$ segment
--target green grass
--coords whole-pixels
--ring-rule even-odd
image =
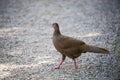
[[[116,43],[116,47],[115,54],[119,62],[120,62],[120,38]]]

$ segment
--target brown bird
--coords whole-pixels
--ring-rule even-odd
[[[54,68],[55,69],[59,69],[62,64],[64,61],[66,57],[66,56],[73,59],[74,61],[74,68],[77,69],[76,60],[76,58],[80,56],[82,52],[83,53],[90,52],[98,53],[109,54],[109,51],[103,48],[96,47],[91,45],[89,45],[84,42],[80,40],[77,40],[73,38],[66,36],[62,35],[59,29],[59,25],[57,23],[53,23],[52,26],[54,28],[53,39],[53,43],[58,52],[60,52],[62,56],[62,60],[59,65]]]

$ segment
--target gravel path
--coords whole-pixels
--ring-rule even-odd
[[[118,0],[63,0],[1,0],[0,3],[0,79],[3,80],[119,80],[118,71],[119,67],[118,66],[117,61],[114,55],[115,44],[118,30],[118,27],[120,27],[120,1]],[[50,24],[53,22],[58,22],[60,26],[61,32],[66,35],[82,40],[89,44],[90,44],[105,48],[111,51],[112,55],[106,55],[90,53],[82,54],[77,60],[78,65],[78,69],[76,70],[73,69],[73,62],[71,59],[67,58],[61,69],[57,70],[52,70],[52,67],[58,64],[61,59],[61,55],[56,51],[53,45],[51,40],[53,31]]]

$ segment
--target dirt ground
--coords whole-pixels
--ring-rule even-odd
[[[120,80],[118,73],[120,73],[120,65],[118,65],[115,55],[115,45],[120,25],[120,1],[118,0],[63,0],[1,0],[0,3],[0,79],[3,80]],[[61,68],[57,70],[53,70],[52,68],[59,63],[61,59],[61,55],[56,51],[52,43],[53,30],[51,26],[53,22],[59,22],[61,32],[65,35],[73,37],[82,40],[87,43],[93,45],[104,48],[108,49],[112,54],[110,55],[106,55],[93,53],[89,53],[83,54],[77,59],[78,69],[76,70],[73,69],[73,62],[71,59],[67,58]]]

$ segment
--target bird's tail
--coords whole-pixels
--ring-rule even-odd
[[[84,46],[86,50],[86,52],[88,52],[101,53],[105,54],[109,54],[110,52],[107,50],[103,48],[101,48],[94,46],[90,45],[86,45]]]

